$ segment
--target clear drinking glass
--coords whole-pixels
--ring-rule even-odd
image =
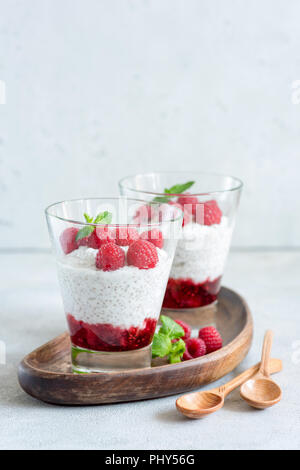
[[[151,356],[151,344],[159,316],[179,233],[182,225],[182,211],[177,208],[170,213],[168,205],[156,203],[150,206],[140,201],[124,198],[97,198],[65,201],[51,205],[45,210],[51,240],[56,257],[59,281],[71,340],[71,350],[73,371],[78,373],[97,372],[107,370],[117,370],[150,366]]]
[[[180,206],[184,212],[183,228],[181,238],[178,243],[163,303],[163,307],[170,316],[172,311],[184,310],[197,309],[214,304],[219,293],[227,256],[229,249],[242,187],[242,182],[235,177],[193,172],[167,172],[163,173],[140,174],[123,178],[119,183],[121,195],[144,199],[148,201],[159,200],[164,201],[172,206]]]

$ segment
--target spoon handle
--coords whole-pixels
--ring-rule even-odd
[[[226,384],[209,391],[218,393],[224,396],[224,398],[236,388],[242,384],[256,374],[260,369],[261,363],[258,363],[245,371],[236,377]],[[270,373],[274,373],[278,372],[282,370],[282,361],[278,359],[270,359],[269,363]]]
[[[261,361],[259,372],[263,375],[267,377],[271,376],[270,375],[270,371],[269,366],[271,349],[273,340],[273,334],[272,330],[267,330],[265,334],[263,345]]]

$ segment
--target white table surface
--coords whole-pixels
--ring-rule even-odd
[[[273,356],[283,359],[284,370],[275,377],[283,390],[283,401],[274,408],[263,411],[253,410],[239,398],[239,393],[235,392],[227,399],[224,409],[201,421],[187,420],[177,412],[174,405],[176,396],[133,403],[85,407],[60,407],[42,403],[25,394],[17,382],[17,365],[24,355],[63,331],[66,327],[56,278],[55,265],[50,254],[26,253],[14,254],[4,253],[0,254],[0,289],[1,293],[0,314],[1,321],[0,338],[6,345],[6,364],[0,365],[0,449],[9,449],[153,449],[300,449],[300,408],[299,404],[300,378],[300,252],[276,251],[270,252],[231,252],[223,284],[235,289],[246,298],[253,313],[255,330],[253,344],[247,357],[235,372],[217,382],[223,383],[247,367],[259,361],[263,333],[268,327],[274,330]]]

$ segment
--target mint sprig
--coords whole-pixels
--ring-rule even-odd
[[[172,346],[171,340],[169,336],[165,334],[164,334],[159,331],[159,332],[154,335],[152,346],[152,357],[164,357],[168,355],[171,350]]]
[[[94,231],[95,227],[90,226],[86,226],[84,227],[78,231],[76,237],[76,241],[78,241],[91,235],[92,232]]]
[[[195,181],[189,181],[189,182],[182,184],[177,184],[169,188],[165,188],[163,192],[167,195],[165,196],[158,196],[153,199],[153,202],[167,202],[175,195],[180,194],[186,191],[193,185],[194,185]]]
[[[172,363],[176,363],[181,362],[181,359],[184,353],[186,348],[185,343],[182,339],[180,339],[176,342],[172,343],[172,348],[170,353],[169,354],[169,362]]]
[[[93,221],[93,217],[91,217],[86,213],[84,213],[84,217],[87,223],[92,223]]]
[[[176,322],[169,317],[162,315],[161,314],[160,320],[162,324],[160,330],[163,334],[167,335],[172,339],[176,339],[181,337],[184,336],[184,331],[182,327]]]
[[[84,217],[87,223],[92,224],[90,223],[99,224],[110,224],[112,219],[112,215],[109,211],[105,211],[103,212],[98,214],[95,218],[91,217],[86,213],[84,213]],[[94,226],[88,225],[90,226],[85,226],[81,229],[78,232],[76,236],[76,241],[78,241],[89,236],[94,232],[95,228],[95,226]]]
[[[112,214],[107,211],[104,211],[104,212],[97,215],[93,223],[98,224],[110,224],[112,220]]]
[[[168,356],[169,362],[172,363],[176,363],[181,361],[181,358],[185,350],[185,345],[184,341],[180,338],[184,336],[184,331],[182,327],[173,320],[167,316],[161,315],[160,320],[162,325],[158,332],[154,335],[152,347],[152,357],[163,357]],[[179,340],[172,343],[174,339]]]

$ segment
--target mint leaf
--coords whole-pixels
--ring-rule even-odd
[[[93,217],[91,217],[86,213],[84,213],[84,217],[87,223],[92,224],[90,223],[101,224],[110,224],[112,219],[112,214],[107,211],[103,211],[105,212],[100,213],[96,216],[94,220],[93,221]],[[82,239],[91,235],[95,229],[95,227],[93,226],[86,226],[81,229],[78,232],[76,236],[76,241],[78,241]]]
[[[112,215],[110,212],[106,211],[103,212],[98,214],[94,220],[93,223],[98,224],[110,224],[112,219]]]
[[[93,217],[91,217],[86,213],[84,213],[84,217],[87,223],[92,223],[93,221]]]
[[[176,363],[181,361],[181,358],[185,350],[185,343],[180,337],[184,336],[184,329],[173,320],[167,316],[161,315],[160,320],[162,324],[161,329],[160,327],[159,332],[154,335],[152,347],[152,357],[163,357],[168,356],[170,363]],[[171,342],[175,339],[179,340],[173,343]]]
[[[173,196],[158,196],[154,198],[153,201],[154,202],[159,202],[164,203],[169,201],[169,199]]]
[[[160,202],[164,203],[169,201],[170,198],[174,197],[174,195],[183,193],[193,185],[194,185],[195,181],[189,181],[189,182],[182,184],[177,184],[168,189],[169,188],[164,188],[164,194],[165,192],[166,196],[158,196],[153,199],[154,202]],[[166,195],[171,194],[168,196]]]
[[[171,355],[170,353],[169,358],[169,362],[170,364],[177,363],[181,362],[181,356],[179,354],[175,355]]]
[[[152,346],[152,356],[155,357],[164,357],[168,355],[172,347],[171,338],[170,340],[169,336],[159,332],[154,335]]]
[[[185,350],[185,343],[182,339],[178,339],[176,342],[172,343],[171,353],[173,354],[178,353],[183,353]]]
[[[184,192],[189,189],[193,184],[194,186],[195,181],[191,181],[183,184],[179,184],[175,185],[168,189],[164,189],[166,190],[163,192],[170,194],[180,194]]]
[[[185,343],[182,339],[180,339],[177,341],[178,342],[172,343],[172,347],[170,352],[169,355],[169,361],[170,363],[174,363],[181,362],[181,359],[186,348]]]
[[[76,241],[77,241],[89,236],[94,231],[95,227],[91,226],[86,226],[79,230],[76,236]]]
[[[162,322],[162,326],[159,331],[159,332],[167,335],[172,339],[176,339],[181,337],[185,334],[183,329],[180,325],[170,318],[166,316],[162,315],[160,317],[161,324]]]

